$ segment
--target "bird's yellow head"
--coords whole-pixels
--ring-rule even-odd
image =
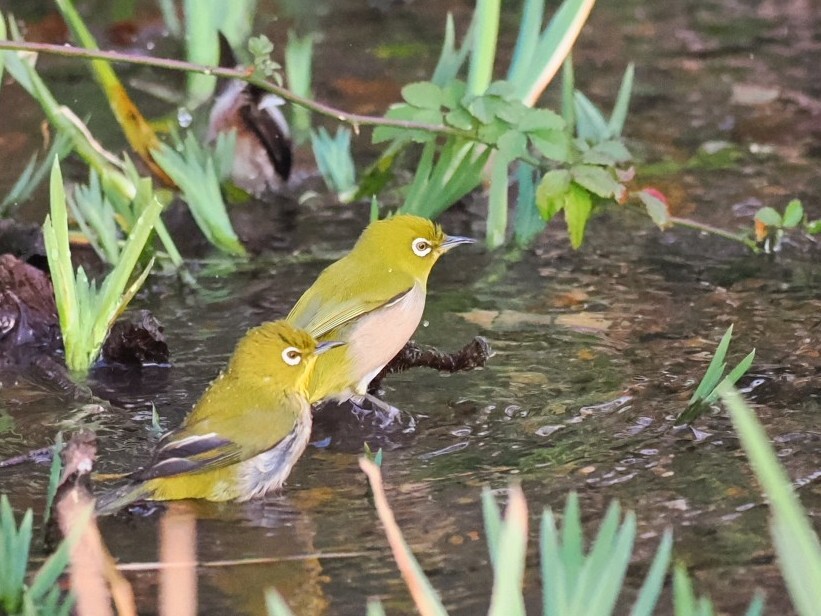
[[[371,223],[363,232],[354,248],[353,252],[378,258],[391,267],[397,267],[413,275],[418,279],[425,280],[439,257],[455,246],[466,243],[474,243],[474,239],[463,237],[446,235],[438,224],[421,217],[410,215],[398,215],[391,218]]]
[[[318,355],[344,343],[333,341],[318,343],[311,335],[283,320],[263,324],[248,331],[238,344],[229,362],[228,371],[241,378],[257,379],[271,384],[286,391],[302,392],[306,390],[308,380]]]

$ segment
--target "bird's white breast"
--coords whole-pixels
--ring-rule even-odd
[[[424,285],[417,282],[408,293],[393,302],[362,317],[349,334],[348,354],[352,359],[357,373],[355,394],[365,394],[370,382],[404,346],[413,335],[421,320],[425,306],[426,292]]]

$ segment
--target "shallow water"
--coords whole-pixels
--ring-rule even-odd
[[[200,614],[263,613],[263,590],[275,585],[301,614],[361,613],[369,595],[383,598],[389,613],[413,613],[356,463],[363,439],[386,450],[383,468],[390,503],[415,554],[454,614],[477,614],[486,608],[491,583],[479,507],[481,486],[489,485],[502,495],[510,480],[523,483],[534,529],[542,507],[562,508],[568,490],[579,491],[586,527],[595,529],[612,497],[638,513],[638,540],[628,582],[635,593],[665,526],[674,527],[676,553],[724,613],[741,613],[756,586],[766,590],[769,612],[792,614],[774,559],[762,499],[725,413],[720,410],[695,422],[697,432],[672,430],[726,327],[735,323],[731,362],[757,348],[754,367],[742,382],[793,480],[809,478],[818,473],[821,270],[816,256],[788,243],[780,255],[754,257],[719,239],[681,230],[661,234],[645,221],[615,209],[594,219],[584,249],[572,252],[559,222],[553,222],[538,246],[517,263],[465,246],[442,259],[431,277],[426,315],[416,341],[455,350],[476,335],[486,336],[496,353],[485,369],[446,377],[419,369],[385,380],[385,398],[417,421],[413,433],[362,425],[345,409],[329,409],[317,415],[314,442],[295,469],[284,493],[249,505],[196,506]],[[638,63],[636,95],[627,130],[632,148],[650,163],[674,161],[676,166],[640,168],[640,181],[662,188],[680,212],[722,227],[746,226],[757,202],[780,208],[797,195],[815,218],[821,217],[818,114],[818,17],[805,2],[793,2],[777,15],[772,3],[627,3],[598,6],[576,54],[578,84],[600,102],[611,100],[627,60]],[[0,390],[0,458],[49,443],[58,429],[92,422],[100,438],[100,470],[119,471],[145,459],[152,446],[150,403],[156,403],[164,428],[176,425],[222,366],[245,328],[283,315],[318,272],[352,243],[368,216],[366,207],[313,204],[292,219],[244,208],[234,214],[242,233],[264,216],[284,245],[238,267],[218,260],[198,264],[199,292],[182,291],[163,277],[154,277],[134,306],[149,308],[165,326],[173,364],[136,371],[98,368],[87,385],[112,406],[74,409],[88,397],[67,395],[24,374]],[[325,37],[317,48],[317,96],[357,111],[374,112],[394,98],[399,84],[424,76],[435,61],[446,4],[427,1],[376,9],[354,1],[319,4],[313,20]],[[101,522],[110,549],[123,563],[156,562],[157,518],[120,517]],[[9,493],[16,508],[42,508],[47,468],[26,466],[0,472],[0,490]],[[130,572],[142,614],[156,611],[157,573]],[[481,219],[469,208],[443,219],[449,232],[482,236]],[[697,156],[702,143],[726,139],[739,157],[730,164]],[[751,105],[738,91],[738,83],[779,89],[775,103]],[[539,605],[537,554],[532,540],[526,591],[530,606]],[[817,479],[800,488],[801,500],[817,521],[821,503]],[[451,7],[463,21],[470,3]],[[224,562],[266,558],[265,564]],[[261,16],[271,35],[279,28]],[[667,597],[658,613],[671,613]]]

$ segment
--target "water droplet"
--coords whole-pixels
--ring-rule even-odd
[[[188,128],[193,121],[193,117],[191,113],[188,109],[184,107],[179,107],[177,114],[177,118],[179,126],[183,128]]]

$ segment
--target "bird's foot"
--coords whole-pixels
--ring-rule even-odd
[[[361,422],[369,414],[373,413],[375,422],[381,430],[397,425],[403,426],[403,432],[408,433],[415,431],[416,427],[416,419],[409,413],[403,413],[401,410],[371,394],[366,394],[351,398],[351,403],[353,407],[353,412]],[[363,403],[366,399],[370,403],[370,409],[363,407]],[[403,422],[403,415],[408,419]]]

